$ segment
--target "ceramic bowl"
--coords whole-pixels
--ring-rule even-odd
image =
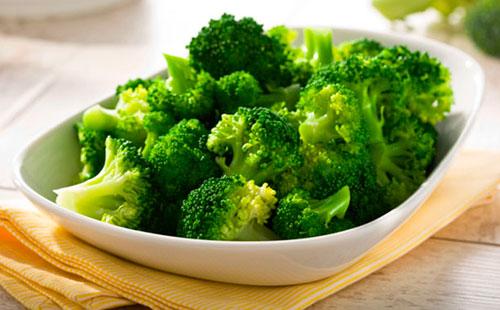
[[[199,278],[233,283],[257,285],[287,285],[308,282],[328,277],[357,261],[373,247],[401,225],[421,206],[442,178],[467,134],[482,100],[484,81],[483,72],[475,60],[460,50],[441,43],[420,37],[339,28],[333,30],[335,43],[364,37],[377,40],[387,45],[405,44],[411,49],[426,51],[439,59],[451,70],[455,101],[449,117],[437,126],[439,133],[437,165],[428,178],[412,196],[399,206],[383,216],[369,223],[343,232],[305,239],[257,242],[237,242],[198,240],[159,235],[118,227],[89,218],[60,207],[56,205],[53,190],[71,184],[79,170],[79,149],[73,126],[82,117],[80,113],[66,120],[29,143],[15,160],[15,180],[18,187],[35,205],[72,234],[99,248],[137,263],[169,272]],[[111,97],[99,103],[109,105],[113,99]]]

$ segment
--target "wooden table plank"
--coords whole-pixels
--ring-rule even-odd
[[[500,246],[495,246],[431,239],[402,258],[359,282],[328,298],[318,303],[311,308],[315,310],[326,309],[359,309],[363,304],[362,309],[379,309],[383,308],[410,309],[498,309],[500,302],[500,270],[497,265],[500,260]]]
[[[1,287],[0,288],[0,309],[5,310],[20,310],[25,308],[16,300],[11,296]]]

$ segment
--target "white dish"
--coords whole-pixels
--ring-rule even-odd
[[[178,274],[218,281],[257,285],[287,285],[307,282],[325,278],[352,264],[399,226],[421,205],[440,181],[467,134],[481,103],[484,85],[484,76],[482,70],[475,60],[458,49],[427,39],[406,35],[386,34],[347,29],[334,29],[334,43],[365,37],[377,40],[387,45],[405,44],[412,49],[426,51],[439,59],[451,70],[455,100],[450,116],[437,126],[439,133],[437,165],[425,183],[405,202],[385,215],[369,223],[340,233],[305,239],[258,242],[235,242],[198,240],[158,235],[114,226],[94,220],[57,206],[54,202],[55,196],[51,190],[69,185],[79,170],[79,150],[73,126],[82,117],[80,113],[65,121],[34,140],[20,153],[15,162],[15,180],[18,187],[36,206],[74,235],[101,249],[143,265]],[[112,102],[108,97],[102,104]]]

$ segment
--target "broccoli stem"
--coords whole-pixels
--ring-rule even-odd
[[[125,201],[120,194],[124,191],[124,177],[108,181],[101,181],[102,176],[98,176],[83,183],[75,185],[71,188],[66,188],[64,193],[58,196],[64,199],[71,200],[71,203],[66,203],[63,201],[59,201],[58,204],[69,206],[74,206],[76,212],[101,221],[103,214],[116,209]],[[99,184],[92,185],[92,184],[97,182]]]
[[[247,225],[242,229],[236,237],[235,240],[240,241],[259,241],[274,240],[278,240],[279,238],[275,233],[265,226],[257,223],[257,221],[253,220]]]
[[[334,194],[323,200],[315,201],[311,201],[311,206],[313,210],[319,214],[325,220],[325,225],[329,224],[333,217],[336,217],[342,220],[344,217],[350,202],[350,191],[348,186],[343,186],[339,191]]]
[[[333,58],[332,35],[330,30],[304,29],[304,38],[306,49],[305,59],[312,60],[317,53],[317,63],[318,67],[332,63]]]
[[[83,116],[83,124],[87,127],[95,130],[104,131],[112,131],[116,127],[118,120],[117,113],[116,115],[116,110],[103,108],[102,106],[96,105],[86,110]]]
[[[301,88],[300,84],[292,84],[292,85],[285,87],[278,88],[274,89],[268,94],[261,95],[254,104],[256,106],[260,106],[269,107],[273,104],[279,102],[285,102],[286,106],[289,110],[295,109],[295,104],[299,101]]]
[[[194,86],[193,77],[193,69],[189,65],[189,63],[187,59],[182,58],[166,54],[164,54],[167,63],[167,67],[169,75],[168,83],[173,93],[180,94],[184,93]]]

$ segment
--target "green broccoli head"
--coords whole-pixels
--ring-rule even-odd
[[[317,29],[307,28],[304,30],[305,52],[305,58],[312,64],[313,68],[317,69],[323,66],[331,64],[333,61],[333,48],[332,33],[330,29]]]
[[[148,91],[140,84],[134,89],[130,88],[121,91],[118,101],[114,109],[105,108],[99,105],[94,106],[85,111],[83,117],[83,125],[88,128],[99,131],[110,132],[113,136],[129,140],[133,142],[137,145],[141,145],[146,137],[146,132],[143,126],[143,121],[144,115],[150,111],[150,107],[147,101]]]
[[[145,130],[146,130],[147,134],[142,152],[144,158],[147,158],[152,148],[159,138],[159,137],[164,135],[168,132],[170,128],[174,126],[176,122],[174,118],[171,114],[163,112],[157,111],[147,113],[144,117],[143,125]]]
[[[81,123],[77,123],[75,127],[77,131],[77,136],[81,149],[80,156],[80,160],[82,164],[82,169],[79,174],[79,178],[82,182],[96,176],[103,166],[105,157],[105,142],[107,135],[105,132],[91,129],[86,127]]]
[[[434,125],[445,118],[450,109],[453,102],[453,94],[451,86],[451,79],[449,70],[436,59],[431,57],[426,53],[418,52],[420,51],[413,52],[402,46],[397,46],[385,49],[373,60],[396,69],[403,83],[403,100],[410,112],[418,117],[423,121]]]
[[[202,28],[198,34],[193,38],[188,46],[190,57],[190,63],[195,70],[208,72],[216,79],[237,71],[245,71],[251,74],[264,86],[270,85],[279,86],[290,85],[291,77],[289,73],[282,70],[287,61],[287,56],[285,52],[285,48],[281,42],[265,33],[262,26],[253,19],[248,17],[237,20],[232,15],[224,14],[217,20],[211,20],[207,26]]]
[[[212,129],[207,142],[208,149],[218,155],[216,161],[227,175],[242,175],[248,179],[253,179],[258,184],[271,179],[288,168],[300,166],[302,159],[299,153],[299,138],[297,133],[285,119],[266,108],[239,108],[235,114],[224,114],[218,124]]]
[[[354,224],[349,220],[344,218],[350,203],[350,192],[348,186],[344,186],[337,192],[322,200],[315,200],[311,198],[308,192],[301,190],[295,190],[279,201],[279,205],[272,220],[272,227],[274,232],[284,239],[293,239],[319,236],[344,230],[354,227]]]
[[[377,182],[386,189],[384,196],[384,201],[392,207],[396,206],[402,202],[416,190],[425,179],[434,160],[436,153],[437,133],[435,129],[432,125],[424,123],[416,117],[408,116],[410,117],[402,117],[396,120],[388,120],[384,130],[386,142],[372,146],[372,153],[377,172]]]
[[[496,57],[500,57],[500,1],[496,0],[480,0],[468,8],[465,20],[465,29],[470,37],[476,45],[478,47],[485,52]]]
[[[244,241],[277,239],[275,235],[264,226],[276,204],[275,192],[266,183],[258,187],[253,180],[248,181],[240,175],[234,175],[208,179],[198,188],[192,191],[184,201],[182,205],[180,219],[177,232],[178,236],[199,239],[222,240],[239,240]]]
[[[354,149],[365,146],[367,139],[367,134],[363,116],[360,110],[360,104],[354,92],[339,84],[328,84],[323,86],[319,89],[311,87],[307,88],[301,95],[296,114],[300,120],[299,131],[301,139],[305,144],[327,143],[338,144],[345,144],[350,146]]]
[[[257,80],[249,73],[242,71],[238,71],[222,77],[218,80],[217,95],[217,101],[219,106],[219,110],[224,113],[235,113],[238,107],[253,107],[262,94],[262,90]]]
[[[189,65],[188,61],[185,59],[165,54],[169,75],[165,85],[165,89],[158,90],[158,95],[162,95],[163,101],[165,106],[174,113],[178,120],[183,119],[196,118],[204,120],[210,120],[214,119],[216,82],[208,72],[196,72]]]
[[[207,150],[206,143],[208,131],[199,120],[195,119],[181,121],[170,129],[167,134],[160,137],[154,144],[146,158],[152,167],[157,183],[160,184],[167,198],[174,199],[185,196],[188,192],[197,187],[206,179],[220,175],[219,168],[215,162],[211,153]]]
[[[146,80],[139,78],[135,79],[132,79],[128,81],[124,84],[123,85],[119,85],[116,89],[115,94],[117,97],[120,96],[121,93],[130,89],[133,90],[141,86],[145,89],[148,89],[153,82],[152,80]]]
[[[304,50],[300,47],[295,47],[294,43],[298,35],[296,31],[285,26],[282,25],[271,28],[266,33],[280,42],[284,47],[285,53],[287,56],[287,62],[282,66],[282,70],[291,76],[291,84],[298,84],[302,86],[306,84],[314,70],[314,66],[311,61],[311,59],[306,59]]]
[[[217,94],[217,99],[219,107],[219,111],[223,113],[235,113],[238,107],[265,107],[269,108],[276,104],[282,103],[290,109],[294,108],[299,99],[301,88],[299,84],[293,84],[286,87],[269,87],[265,94],[256,79],[248,73],[242,71],[238,71],[223,77],[218,81]]]
[[[150,171],[140,155],[139,149],[130,142],[125,140],[108,137],[105,143],[105,161],[102,170],[94,177],[82,183],[55,190],[57,195],[56,202],[59,206],[72,210],[89,217],[112,224],[133,229],[145,229],[150,221],[150,217],[156,205],[156,195],[150,180]]]
[[[374,40],[364,38],[362,39],[354,40],[341,43],[334,51],[334,57],[336,61],[342,61],[347,59],[352,55],[360,55],[364,57],[373,57],[379,54],[384,48],[380,43]]]

